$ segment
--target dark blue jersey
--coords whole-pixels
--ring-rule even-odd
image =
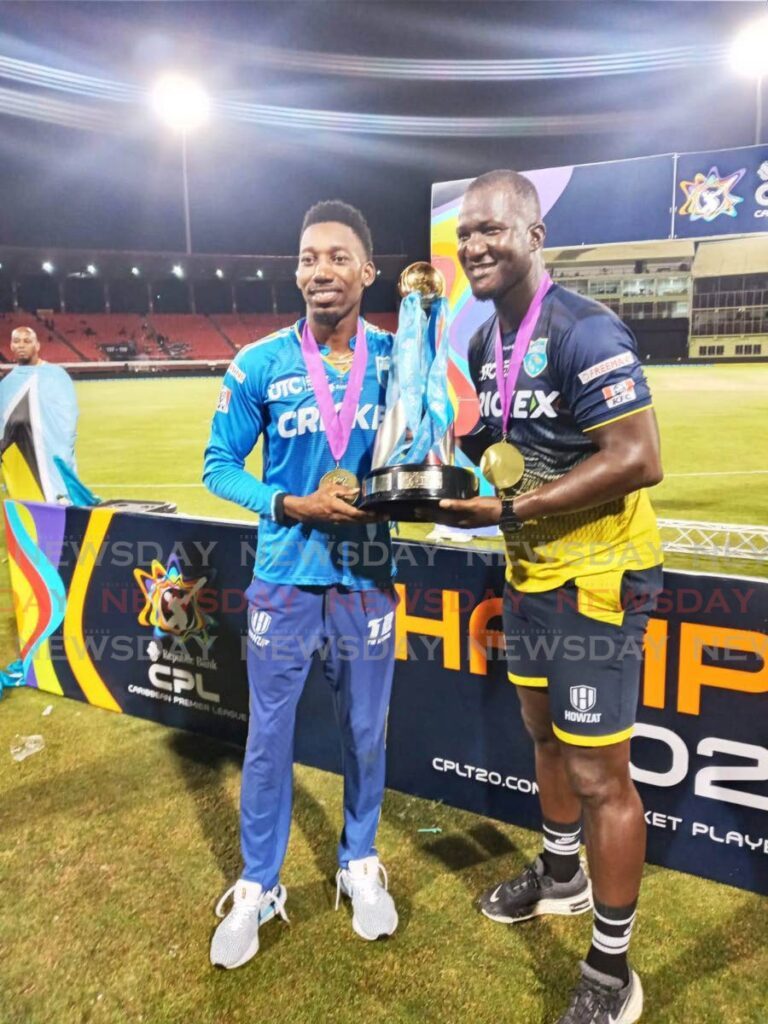
[[[508,440],[520,450],[525,460],[525,474],[518,490],[527,491],[558,478],[597,451],[589,432],[616,420],[651,407],[652,401],[633,335],[617,316],[601,304],[554,284],[546,295],[517,380],[508,427]],[[526,558],[510,548],[510,576],[521,589],[550,589],[581,573],[601,573],[614,569],[617,558],[632,550],[625,568],[646,568],[661,561],[655,519],[646,492],[637,492],[585,512],[550,517],[528,525],[517,538],[535,548]],[[468,359],[470,374],[478,394],[481,420],[490,443],[502,439],[502,409],[496,381],[495,344],[497,318],[495,314],[476,331],[469,343]],[[505,366],[510,357],[517,331],[503,335]]]

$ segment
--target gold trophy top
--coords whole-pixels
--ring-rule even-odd
[[[430,302],[437,298],[444,296],[446,288],[445,280],[441,272],[428,262],[424,261],[419,261],[411,264],[402,271],[398,283],[399,294],[403,297],[413,292],[417,292],[422,295],[422,299]]]

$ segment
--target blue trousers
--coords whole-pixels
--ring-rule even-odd
[[[393,675],[396,596],[391,588],[355,591],[338,588],[303,588],[254,580],[247,593],[249,599],[247,660],[250,717],[241,788],[241,843],[244,865],[243,878],[262,884],[266,890],[277,884],[288,843],[292,809],[292,771],[296,709],[314,656],[319,656],[332,691],[341,740],[344,792],[344,824],[338,848],[339,865],[373,854],[385,779],[385,732]]]

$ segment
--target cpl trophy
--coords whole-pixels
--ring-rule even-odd
[[[385,413],[376,438],[371,471],[363,481],[359,507],[367,511],[382,513],[397,521],[429,521],[440,499],[467,499],[475,496],[479,487],[473,470],[455,466],[454,412],[449,393],[447,374],[449,345],[447,325],[447,301],[444,296],[445,282],[440,272],[427,262],[417,262],[407,267],[401,274],[398,286],[402,299],[388,378]]]

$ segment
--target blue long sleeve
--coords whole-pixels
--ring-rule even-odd
[[[215,495],[264,516],[271,516],[273,497],[281,490],[277,486],[266,484],[244,469],[245,459],[253,449],[262,433],[264,424],[264,408],[260,392],[259,380],[251,373],[247,378],[235,362],[225,375],[212,423],[210,438],[204,455],[203,483]]]

